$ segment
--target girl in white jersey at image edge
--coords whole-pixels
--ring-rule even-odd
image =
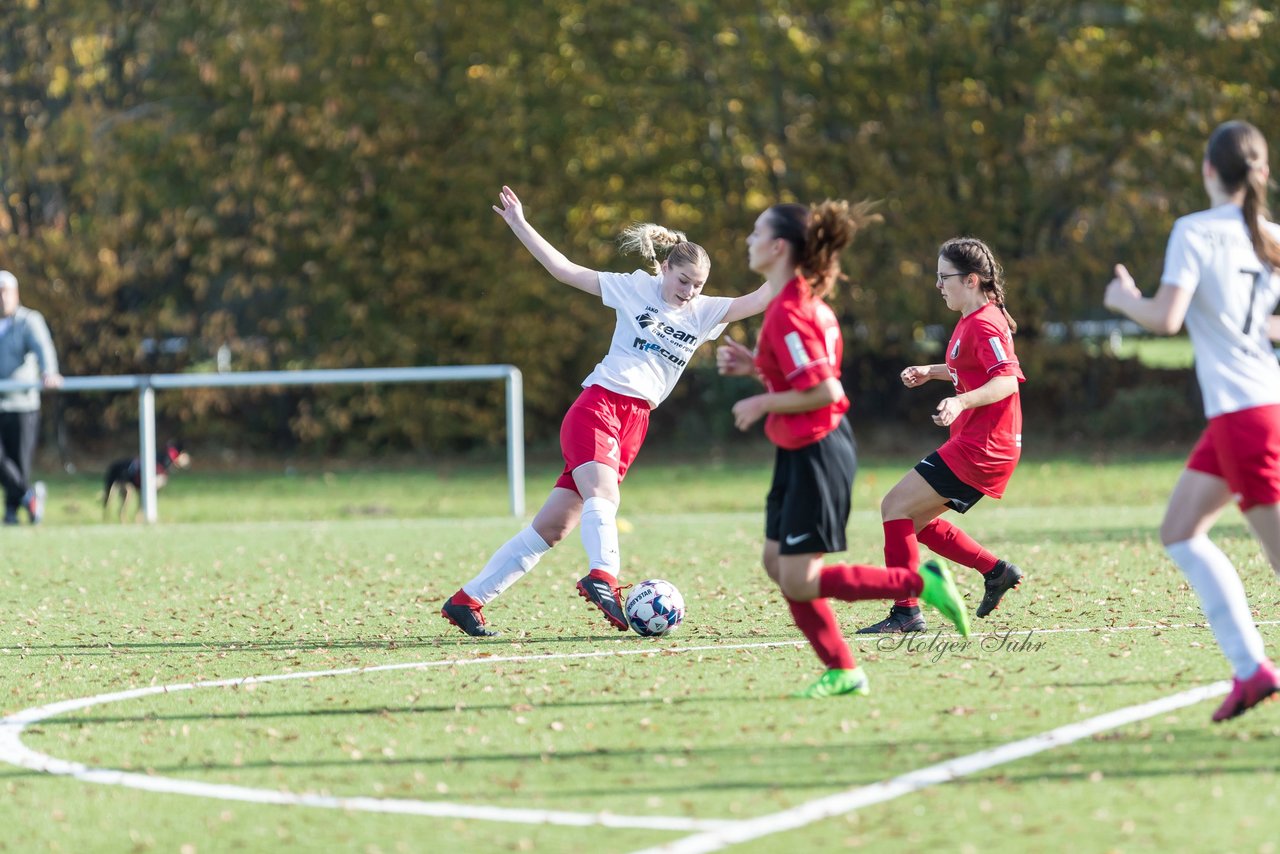
[[[1215,723],[1236,717],[1277,692],[1280,681],[1252,617],[1241,580],[1229,558],[1206,535],[1230,501],[1236,501],[1255,537],[1261,542],[1273,570],[1280,574],[1280,369],[1271,343],[1280,338],[1280,319],[1272,315],[1280,298],[1280,227],[1270,221],[1265,199],[1269,174],[1267,142],[1256,126],[1233,120],[1217,127],[1210,137],[1201,171],[1211,208],[1177,219],[1170,235],[1160,287],[1152,298],[1143,298],[1125,267],[1119,264],[1105,294],[1105,305],[1159,334],[1174,334],[1185,324],[1191,340],[1208,423],[1173,491],[1160,530],[1162,543],[1197,594],[1216,639],[1235,673],[1230,692],[1211,718]]]
[[[442,616],[470,636],[485,637],[499,634],[487,626],[481,609],[534,567],[540,558],[580,524],[589,572],[576,584],[579,594],[601,611],[611,626],[623,632],[628,628],[618,582],[621,565],[616,517],[620,501],[620,483],[638,453],[648,427],[649,415],[671,392],[698,346],[721,335],[727,324],[761,313],[776,293],[767,281],[752,293],[736,298],[702,296],[711,262],[704,248],[688,241],[682,233],[652,224],[635,224],[620,235],[621,251],[639,253],[652,268],[627,274],[593,271],[568,260],[526,221],[520,199],[505,185],[500,194],[501,205],[493,207],[533,256],[559,281],[599,298],[618,315],[609,350],[582,384],[583,390],[566,415],[559,434],[565,468],[533,521],[498,549],[480,572],[442,605]]]

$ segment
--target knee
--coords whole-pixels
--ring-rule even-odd
[[[791,572],[780,573],[776,580],[783,595],[789,600],[799,602],[807,602],[817,597],[816,585],[812,583],[803,573]]]
[[[771,556],[768,554],[762,555],[762,565],[768,576],[775,584],[779,584],[780,572],[779,562],[776,555]]]
[[[534,526],[535,531],[549,547],[553,547],[566,538],[574,526],[566,522],[557,521],[555,522],[545,522]]]
[[[884,497],[881,502],[880,506],[881,520],[885,521],[893,519],[906,518],[910,516],[906,504],[896,492],[896,490],[891,490]]]
[[[1168,552],[1169,547],[1192,538],[1195,532],[1186,530],[1182,525],[1167,519],[1163,521],[1159,530],[1159,535],[1162,547]]]

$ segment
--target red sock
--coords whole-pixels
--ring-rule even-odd
[[[856,666],[856,662],[840,631],[836,618],[826,599],[818,599],[807,602],[799,602],[788,599],[788,604],[795,623],[808,640],[820,660],[828,669],[851,669]]]
[[[920,542],[931,550],[947,560],[975,569],[985,575],[994,569],[998,559],[962,530],[941,518],[937,518],[920,530],[917,536]]]
[[[838,564],[823,567],[819,579],[820,596],[849,601],[917,596],[922,590],[923,580],[917,571],[898,567],[885,568],[861,565],[846,565]]]
[[[886,565],[890,567],[901,567],[915,572],[919,562],[917,539],[913,521],[909,519],[895,519],[883,522],[884,536],[884,552]],[[909,596],[894,602],[898,607],[918,608],[918,600]]]

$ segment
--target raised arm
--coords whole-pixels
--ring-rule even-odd
[[[522,204],[514,192],[504,184],[500,194],[501,207],[493,205],[493,210],[501,216],[524,246],[558,281],[597,296],[602,295],[598,272],[581,266],[569,260],[536,231],[525,219]]]
[[[1124,265],[1116,264],[1115,276],[1107,287],[1104,298],[1104,305],[1110,310],[1127,316],[1149,331],[1163,335],[1173,335],[1182,328],[1192,295],[1189,289],[1163,283],[1152,298],[1144,298]]]
[[[777,294],[781,287],[771,286],[767,280],[754,292],[733,299],[722,322],[729,323],[744,319],[763,312],[770,302]]]

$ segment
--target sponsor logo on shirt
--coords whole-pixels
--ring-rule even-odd
[[[648,341],[639,337],[635,337],[633,344],[634,348],[646,353],[653,353],[665,359],[678,367],[682,368],[687,365],[687,360],[678,354],[670,352],[660,344]]]
[[[688,345],[696,345],[698,339],[696,335],[676,328],[666,324],[647,312],[636,317],[636,321],[640,327],[659,338],[669,338],[673,341]]]

